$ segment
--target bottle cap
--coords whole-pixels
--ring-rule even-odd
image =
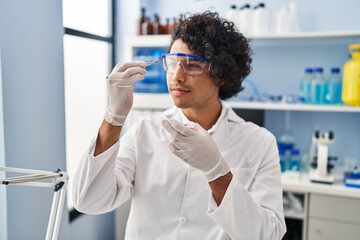
[[[332,67],[331,69],[331,73],[340,73],[340,68],[338,67]]]
[[[295,148],[291,150],[291,154],[294,155],[299,155],[300,152],[299,149],[295,149]]]
[[[285,155],[285,149],[281,148],[279,148],[279,155],[281,156]]]
[[[251,8],[249,4],[247,4],[243,5],[240,9],[241,10],[246,9],[250,9]]]
[[[323,68],[321,67],[316,67],[315,69],[314,67],[314,72],[317,73],[323,73]]]
[[[305,68],[305,72],[308,73],[313,73],[313,69],[311,68]]]

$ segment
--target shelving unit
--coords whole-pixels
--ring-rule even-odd
[[[349,112],[360,113],[360,107],[353,107],[342,105],[321,105],[299,104],[271,103],[255,102],[249,102],[229,101],[228,103],[231,107],[236,108],[243,109],[266,110],[275,110],[306,111],[329,112]],[[135,93],[134,100],[134,109],[146,109],[161,110],[169,108],[173,105],[171,98],[169,94],[138,93]]]
[[[321,105],[299,104],[270,103],[256,102],[243,102],[229,101],[230,106],[234,108],[244,109],[267,110],[305,111],[320,112],[352,112],[356,113],[360,112],[360,108],[341,105]],[[248,37],[259,41],[265,40],[267,41],[290,40],[288,41],[297,40],[314,40],[331,39],[336,40],[343,39],[360,41],[360,31],[345,31],[341,32],[305,32],[286,34],[273,34],[253,36]],[[168,108],[173,105],[169,94],[135,93],[134,106],[137,109],[148,109],[159,110]],[[145,35],[141,36],[131,37],[126,39],[127,52],[126,53],[127,59],[132,59],[133,53],[133,48],[140,47],[163,47],[168,45],[171,39],[171,35]]]
[[[360,41],[360,31],[343,31],[339,32],[304,32],[284,34],[268,34],[264,35],[246,36],[249,38],[255,40],[261,41],[265,40],[268,41],[291,40],[315,40],[330,39],[337,40],[345,38],[349,40],[355,40]],[[142,35],[140,36],[130,37],[125,39],[125,43],[127,47],[126,50],[126,55],[125,55],[127,59],[132,59],[132,47],[165,47],[169,45],[171,39],[171,35]]]

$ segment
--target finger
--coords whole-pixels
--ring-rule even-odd
[[[133,81],[141,79],[144,79],[144,75],[147,73],[145,69],[140,68],[136,67],[137,68],[132,68],[128,69],[124,72],[113,72],[107,77],[108,81],[113,82],[115,82],[123,80]]]
[[[122,74],[121,78],[127,78],[135,74],[141,74],[145,75],[147,72],[144,68],[140,67],[136,66],[138,67],[132,67],[127,69],[123,72],[120,72],[121,76]]]
[[[178,139],[180,141],[186,141],[186,137],[177,131],[170,125],[169,120],[165,119],[162,122],[162,124],[167,131],[168,131],[170,135],[176,139]]]
[[[195,123],[194,124],[190,123],[186,125],[185,125],[178,121],[174,119],[171,119],[169,122],[169,123],[173,128],[174,129],[178,132],[185,136],[190,137],[195,136],[196,134],[196,132],[191,128]]]
[[[142,74],[136,74],[132,75],[132,76],[128,78],[129,82],[133,83],[138,80],[143,80],[144,79],[144,75]]]
[[[126,62],[121,64],[117,64],[114,68],[113,70],[120,72],[122,72],[126,71],[126,69],[133,67],[138,67],[145,68],[146,64],[146,62],[142,61],[134,62],[134,61],[132,62]]]
[[[189,150],[183,149],[178,149],[177,146],[174,145],[174,142],[173,142],[169,144],[169,148],[172,153],[177,156],[181,159],[185,161],[186,163],[188,158],[191,153]]]

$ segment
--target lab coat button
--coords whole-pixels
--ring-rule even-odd
[[[187,219],[185,217],[181,217],[180,219],[180,223],[183,225],[185,225],[187,223]]]

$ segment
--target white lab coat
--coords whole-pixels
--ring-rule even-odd
[[[142,119],[127,132],[118,143],[97,157],[93,157],[95,138],[92,142],[88,150],[82,158],[75,176],[73,192],[75,209],[90,214],[100,214],[114,210],[132,196],[132,202],[126,230],[126,240],[182,239],[221,240],[229,239],[242,240],[268,239],[272,240],[281,239],[286,230],[283,212],[281,177],[276,141],[273,135],[265,129],[239,118],[227,104],[223,103],[223,110],[216,124],[209,130],[223,157],[230,164],[233,178],[219,207],[213,199],[210,188],[202,172],[188,165],[171,153],[169,149],[170,136],[160,123],[165,118],[174,118],[183,122],[188,121],[180,109],[174,107],[160,114]]]

